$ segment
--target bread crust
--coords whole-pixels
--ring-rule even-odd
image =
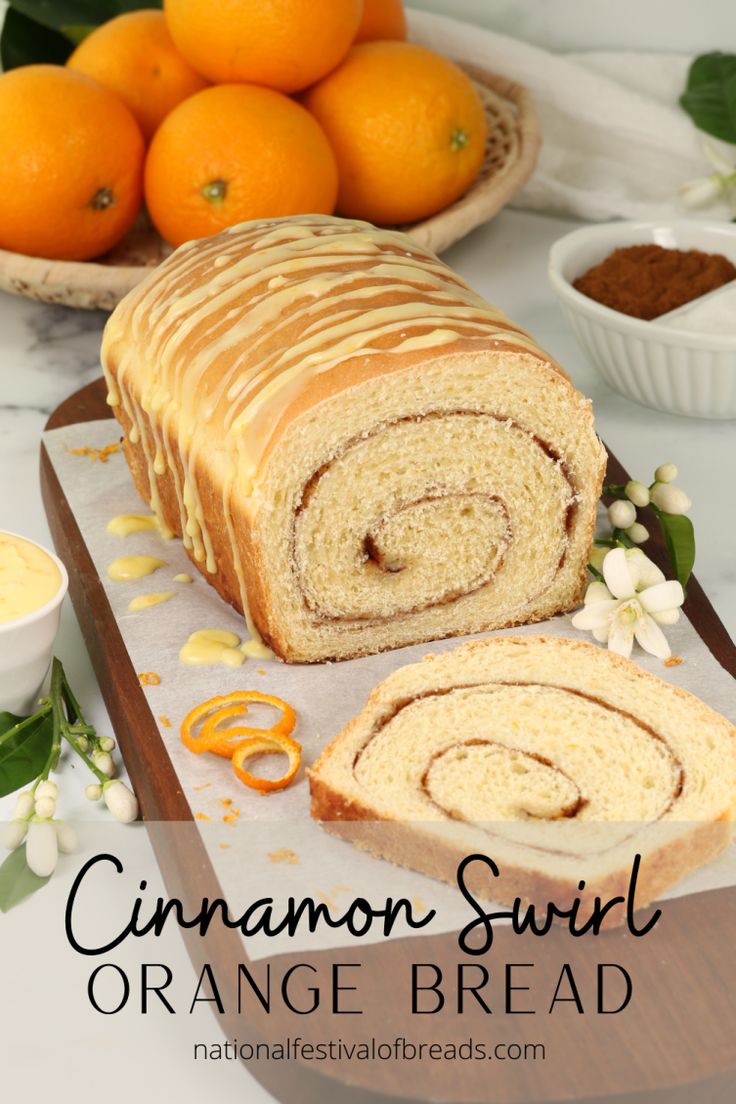
[[[344,798],[310,771],[311,815],[324,829],[376,857],[451,885],[457,885],[458,867],[467,852],[436,837],[422,834],[420,826],[387,819],[365,804]],[[576,897],[581,900],[581,916],[589,915],[598,896],[604,903],[616,896],[627,897],[631,868],[612,873],[603,880],[580,891],[568,881],[519,866],[501,869],[499,878],[490,879],[487,869],[468,868],[464,876],[465,884],[477,899],[496,901],[503,906],[512,906],[518,897],[524,905],[535,904],[538,910],[548,902],[553,902],[561,909],[570,908]],[[731,831],[729,817],[725,812],[718,820],[691,825],[686,833],[675,841],[660,847],[643,860],[637,883],[636,909],[644,908],[660,898],[665,890],[722,853],[730,843]],[[625,914],[620,911],[607,920],[607,927],[624,924]]]

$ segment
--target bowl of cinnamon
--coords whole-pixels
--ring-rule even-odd
[[[688,220],[620,222],[590,226],[569,233],[552,245],[549,261],[549,279],[581,347],[616,391],[643,405],[676,414],[708,418],[736,418],[736,225]]]

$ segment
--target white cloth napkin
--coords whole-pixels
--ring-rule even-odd
[[[677,201],[677,187],[691,179],[708,175],[713,171],[703,153],[703,136],[676,102],[685,85],[690,56],[624,52],[595,52],[558,55],[512,38],[434,14],[410,11],[410,38],[454,58],[482,66],[525,85],[531,93],[542,124],[543,142],[536,171],[512,205],[597,220],[620,217],[647,219],[678,216],[729,219],[733,216],[724,202],[700,212],[686,211]],[[715,143],[731,160],[736,161],[736,147]]]

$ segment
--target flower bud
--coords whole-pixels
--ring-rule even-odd
[[[588,605],[595,602],[610,599],[611,595],[605,583],[598,580],[593,580],[587,587],[584,597],[584,604]]]
[[[79,843],[77,833],[71,824],[58,820],[53,822],[56,833],[59,851],[66,854],[76,851]]]
[[[665,513],[676,515],[684,514],[691,508],[692,503],[688,495],[680,488],[671,483],[655,483],[651,492],[651,499],[654,505]]]
[[[608,509],[608,515],[610,523],[614,528],[621,529],[626,529],[636,522],[636,509],[632,502],[627,499],[614,501]]]
[[[723,192],[724,184],[723,178],[718,172],[709,176],[693,179],[680,186],[677,193],[680,204],[689,208],[697,208],[706,206],[715,201]]]
[[[127,786],[120,780],[106,782],[103,788],[103,794],[105,802],[109,810],[116,819],[123,823],[130,823],[138,818],[138,804],[135,796]]]
[[[42,819],[47,819],[54,816],[56,809],[56,801],[50,797],[43,797],[35,801],[35,815]]]
[[[58,845],[56,831],[53,824],[47,820],[34,821],[29,826],[26,845],[26,861],[31,871],[40,877],[46,877],[52,874],[57,864],[58,858]]]
[[[664,483],[669,483],[673,481],[677,478],[678,474],[677,466],[673,463],[665,463],[657,468],[655,472],[655,482]]]
[[[12,851],[18,848],[25,838],[28,828],[28,819],[17,819],[9,823],[2,832],[2,843],[5,848]]]
[[[591,548],[589,555],[589,564],[598,571],[602,571],[603,561],[609,549],[608,548],[594,545]]]
[[[102,737],[99,741],[100,748],[104,752],[110,752],[114,750],[116,746],[115,740],[110,737]]]
[[[642,523],[636,522],[626,529],[626,533],[630,540],[635,544],[641,544],[648,540],[650,535],[646,527]]]
[[[648,488],[642,483],[636,480],[630,480],[625,487],[625,493],[628,499],[637,507],[643,508],[649,504],[650,496]]]
[[[15,806],[15,819],[27,819],[32,815],[34,807],[34,796],[31,791],[24,791],[17,795]]]
[[[98,770],[110,778],[115,774],[115,767],[112,758],[108,752],[97,752],[93,757],[93,761]]]
[[[86,786],[84,793],[88,800],[93,801],[98,801],[102,796],[102,787],[97,783],[91,783]]]
[[[81,752],[85,754],[89,753],[91,746],[87,736],[81,735],[76,738],[76,745]]]
[[[48,780],[44,780],[36,787],[35,796],[37,800],[41,798],[49,798],[55,801],[58,796],[58,786],[52,781]]]

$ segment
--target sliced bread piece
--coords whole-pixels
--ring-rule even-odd
[[[626,893],[636,853],[643,855],[635,902],[639,907],[657,898],[663,890],[719,853],[727,844],[736,801],[736,728],[697,698],[650,675],[635,664],[594,645],[558,637],[504,636],[473,642],[398,670],[374,689],[366,705],[324,751],[310,772],[312,815],[359,846],[393,862],[454,883],[459,862],[470,853],[488,854],[500,868],[500,877],[489,879],[487,865],[469,866],[466,881],[473,892],[509,904],[516,899],[567,907],[577,895],[587,902]]]

